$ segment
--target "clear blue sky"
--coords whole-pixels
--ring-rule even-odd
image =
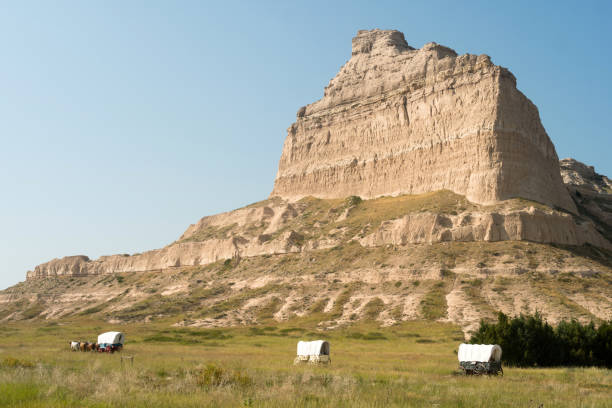
[[[351,54],[351,39],[359,29],[399,29],[414,48],[433,41],[452,47],[460,53],[489,54],[495,63],[508,67],[517,76],[519,88],[539,106],[541,118],[561,158],[570,156],[595,166],[598,171],[611,176],[612,53],[611,2],[563,2],[363,1],[239,2],[99,1],[51,2],[0,2],[0,255],[0,289],[25,279],[26,270],[55,257],[82,253],[94,258],[105,254],[138,252],[163,246],[175,240],[187,226],[203,216],[233,209],[266,198],[271,191],[287,127],[294,121],[297,109],[320,98],[324,87]]]

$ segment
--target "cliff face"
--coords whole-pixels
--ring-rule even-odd
[[[296,121],[288,130],[272,195],[293,200],[307,195],[328,198],[356,195],[366,198],[388,195],[413,194],[446,189],[465,196],[474,203],[490,204],[514,197],[522,197],[576,213],[576,208],[561,180],[556,152],[541,123],[537,109],[516,87],[516,79],[507,69],[494,65],[487,55],[458,55],[451,49],[430,42],[418,50],[409,46],[400,31],[359,31],[353,41],[352,56],[326,88],[322,99],[299,110]]]

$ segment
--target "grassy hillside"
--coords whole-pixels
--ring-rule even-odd
[[[455,242],[426,245],[393,246],[365,248],[354,242],[332,248],[301,253],[262,256],[222,261],[205,266],[175,268],[158,272],[116,274],[84,277],[63,277],[28,281],[1,292],[0,320],[17,320],[73,318],[91,318],[114,322],[140,322],[167,319],[187,326],[218,327],[286,322],[316,321],[320,329],[341,327],[369,320],[383,326],[420,318],[457,322],[467,333],[483,318],[493,318],[500,309],[510,315],[538,310],[552,322],[565,318],[577,318],[583,321],[610,319],[612,282],[609,253],[592,247],[570,248],[523,242],[506,241],[489,243]]]

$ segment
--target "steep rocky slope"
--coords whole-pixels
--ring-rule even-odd
[[[612,242],[612,181],[606,176],[596,173],[592,166],[588,166],[573,159],[570,158],[561,160],[561,173],[564,181],[581,215],[593,222],[598,232],[610,242]]]
[[[327,86],[322,99],[299,109],[296,121],[288,130],[272,195],[292,199],[308,196],[334,198],[354,195],[369,198],[385,195],[414,194],[445,189],[458,193],[475,203],[490,204],[513,197],[522,197],[575,212],[575,206],[561,180],[556,152],[541,123],[536,106],[516,88],[516,79],[507,69],[494,65],[487,55],[458,55],[451,49],[431,42],[418,50],[409,46],[400,31],[359,31],[353,41],[351,58]]]
[[[596,173],[593,166],[588,166],[583,163],[571,158],[567,158],[560,161],[560,165],[561,173],[564,183],[569,187],[571,191],[579,190],[583,193],[587,192],[606,195],[612,194],[612,181],[604,175]]]

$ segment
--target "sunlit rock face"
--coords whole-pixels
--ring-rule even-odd
[[[358,31],[352,43],[352,56],[326,88],[322,99],[299,109],[296,121],[288,130],[272,195],[293,200],[308,195],[325,198],[344,197],[354,195],[369,198],[385,195],[414,194],[445,189],[464,195],[473,203],[490,204],[514,197],[522,197],[574,212],[576,208],[561,180],[557,153],[541,123],[537,107],[516,88],[516,79],[507,69],[493,64],[487,55],[459,55],[451,49],[432,42],[417,50],[407,44],[402,33],[394,30]]]

